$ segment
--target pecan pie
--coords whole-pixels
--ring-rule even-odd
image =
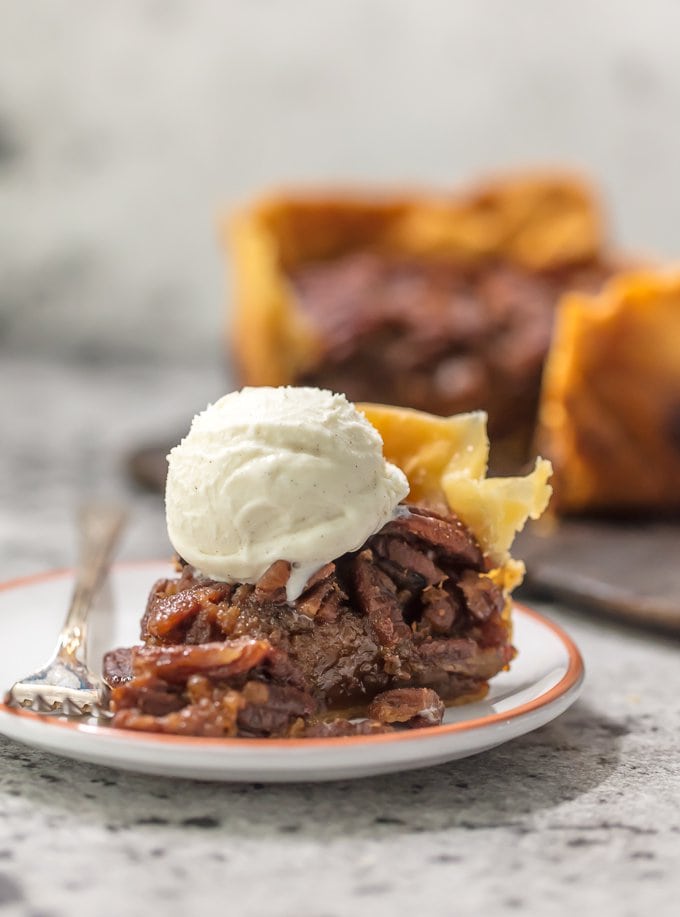
[[[346,393],[350,399],[396,404],[444,415],[479,409],[487,411],[491,436],[509,457],[524,458],[534,427],[541,374],[549,346],[555,306],[562,293],[569,290],[596,291],[612,271],[596,204],[589,190],[573,178],[559,175],[540,175],[499,180],[461,197],[372,197],[368,195],[291,195],[265,200],[236,217],[230,234],[236,280],[234,348],[243,383],[255,385],[308,384]]]
[[[525,478],[487,479],[488,442],[482,413],[445,419],[397,408],[362,405],[363,413],[382,435],[385,457],[401,467],[409,479],[411,501],[358,549],[332,560],[311,576],[299,597],[289,602],[286,588],[292,565],[278,560],[253,584],[229,583],[207,578],[178,558],[176,576],[154,584],[142,621],[140,646],[114,650],[105,656],[105,676],[111,688],[114,727],[184,735],[266,737],[365,735],[406,727],[432,726],[441,722],[445,705],[479,698],[487,691],[489,679],[508,666],[513,658],[510,591],[521,579],[523,567],[508,555],[512,538],[529,517],[539,516],[549,499],[549,463],[541,460]]]

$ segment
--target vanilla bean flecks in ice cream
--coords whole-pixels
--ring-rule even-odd
[[[298,597],[309,577],[325,563],[360,547],[392,517],[399,502],[407,496],[410,487],[402,471],[384,459],[380,434],[344,396],[313,388],[258,387],[228,394],[194,418],[188,435],[169,453],[166,492],[166,515],[170,541],[179,555],[208,577],[224,581],[255,583],[275,560],[290,561],[292,570],[287,589],[289,602]]]

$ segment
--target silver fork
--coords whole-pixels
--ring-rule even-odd
[[[44,667],[16,682],[7,693],[4,701],[13,706],[29,708],[41,713],[75,716],[94,715],[106,715],[106,687],[102,680],[88,668],[86,657],[86,629],[87,617],[104,582],[125,521],[125,513],[118,507],[94,503],[83,506],[78,516],[79,550],[79,564],[69,609],[53,655]]]

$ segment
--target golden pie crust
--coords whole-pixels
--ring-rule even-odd
[[[555,507],[561,512],[653,509],[665,512],[680,510],[680,272],[644,271],[617,276],[597,295],[568,294],[559,306],[553,342],[546,366],[540,406],[537,447],[552,460],[555,471]]]
[[[383,440],[385,457],[403,470],[410,483],[409,501],[448,506],[468,527],[493,565],[490,575],[507,595],[522,581],[524,565],[510,557],[510,549],[516,533],[522,530],[528,519],[538,519],[547,507],[552,491],[549,481],[552,471],[550,462],[539,457],[532,472],[521,477],[487,477],[489,450],[485,412],[475,412],[444,418],[411,409],[371,404],[358,404],[357,407],[378,430]]]

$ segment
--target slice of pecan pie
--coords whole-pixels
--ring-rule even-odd
[[[154,584],[142,621],[140,646],[112,651],[105,657],[105,675],[112,689],[113,726],[182,735],[265,737],[357,735],[388,731],[398,726],[419,727],[439,724],[446,705],[479,698],[487,692],[489,679],[509,665],[513,657],[510,591],[521,579],[523,567],[508,555],[514,533],[544,509],[550,495],[548,462],[540,461],[526,478],[485,478],[488,450],[484,414],[474,414],[444,419],[413,411],[364,404],[362,411],[383,436],[385,456],[408,475],[412,501],[358,550],[337,558],[314,573],[296,601],[287,601],[286,584],[292,569],[286,561],[276,561],[254,585],[209,580],[178,558],[177,576]]]

